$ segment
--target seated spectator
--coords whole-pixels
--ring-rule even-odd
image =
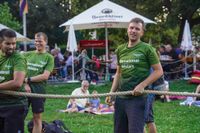
[[[100,106],[100,98],[98,97],[94,97],[90,99],[89,102],[89,106],[87,110],[88,111],[98,111]],[[99,93],[95,90],[91,93],[93,94],[97,94]]]
[[[162,60],[166,58],[167,53],[164,45],[161,46],[157,49],[159,50],[157,50],[160,56],[161,61]]]
[[[83,98],[81,99],[70,99],[67,106],[67,109],[64,111],[62,112],[80,112],[82,111],[88,106],[89,102],[89,98]],[[80,88],[76,88],[72,93],[71,95],[73,96],[80,95],[88,95],[89,93],[88,88],[89,86],[89,82],[87,80],[83,80]]]
[[[165,75],[167,80],[173,80],[179,77],[180,73],[177,71],[181,68],[179,68],[180,64],[179,57],[176,52],[174,48],[173,48],[171,44],[167,44],[165,47],[165,54],[163,55],[161,55],[161,61],[164,72],[168,73]]]
[[[195,106],[200,107],[200,97],[193,97],[189,96],[186,98],[187,99],[182,102],[180,102],[180,105],[193,106]],[[195,93],[200,93],[200,85],[198,85],[195,91]]]
[[[114,100],[112,100],[111,104],[107,105],[108,104],[101,104],[100,98],[98,97],[93,97],[95,98],[91,98],[89,101],[89,105],[85,110],[85,112],[95,114],[109,114],[114,112]],[[92,93],[93,95],[98,94],[98,93],[95,89]]]

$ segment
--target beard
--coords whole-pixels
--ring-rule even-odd
[[[10,56],[16,51],[13,49],[8,49],[4,51],[2,52],[4,52],[6,56]]]

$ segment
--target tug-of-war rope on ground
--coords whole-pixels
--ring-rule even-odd
[[[39,98],[43,98],[60,99],[64,99],[77,98],[75,99],[87,98],[102,97],[109,96],[113,96],[128,95],[132,95],[132,91],[117,92],[109,93],[94,94],[84,95],[78,95],[74,96],[70,95],[66,95],[50,94],[41,94],[31,93],[23,92],[9,91],[5,91],[1,90],[0,93],[7,94],[7,95],[22,96],[32,97]],[[177,92],[161,91],[149,90],[145,90],[141,93],[148,94],[165,95],[169,95],[182,96],[199,97],[200,97],[200,94],[196,93],[182,92]]]

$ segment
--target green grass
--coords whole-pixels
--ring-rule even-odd
[[[45,106],[45,111],[43,114],[43,120],[49,122],[58,119],[63,120],[67,127],[74,133],[113,133],[113,115],[94,115],[88,114],[70,113],[61,113],[57,111],[61,109],[65,109],[67,104],[68,100],[60,99],[47,99]],[[169,103],[161,103],[160,101],[156,101],[154,105],[154,112],[155,122],[157,127],[158,133],[199,133],[200,131],[199,121],[200,115],[199,117],[200,108],[196,107],[180,106],[179,103],[181,101],[173,101]],[[81,86],[80,84],[67,84],[63,85],[49,85],[47,90],[48,94],[63,94],[70,95],[74,88]],[[190,92],[194,92],[196,85],[191,85],[184,81],[174,81],[170,83],[170,91]],[[109,92],[111,86],[111,82],[101,86],[95,86],[91,85],[89,89],[90,92],[95,89],[100,93],[104,93]],[[25,122],[26,125],[31,118],[32,114],[30,110]],[[100,99],[104,102],[104,96]],[[27,133],[27,127],[26,129]]]

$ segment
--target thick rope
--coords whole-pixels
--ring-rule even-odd
[[[0,93],[7,94],[7,95],[22,96],[33,97],[40,98],[44,98],[59,99],[57,98],[61,99],[65,99],[76,98],[76,99],[87,98],[102,97],[109,96],[117,96],[128,95],[132,95],[132,91],[117,92],[113,93],[109,93],[95,94],[91,95],[93,94],[87,95],[78,95],[74,96],[70,95],[66,95],[50,94],[44,94],[28,93],[24,92],[8,91],[0,91]],[[183,92],[174,92],[162,91],[148,90],[144,90],[143,94],[149,94],[166,95],[170,95],[183,96],[200,97],[200,94],[195,93]]]

